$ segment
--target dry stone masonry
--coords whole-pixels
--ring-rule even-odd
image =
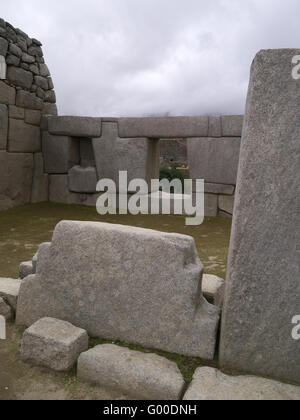
[[[0,185],[0,211],[16,206],[28,203],[48,200],[48,178],[43,169],[43,163],[40,128],[41,115],[57,114],[56,99],[52,81],[49,70],[43,58],[42,44],[37,40],[31,38],[21,30],[0,19],[0,152],[0,166],[1,170]]]

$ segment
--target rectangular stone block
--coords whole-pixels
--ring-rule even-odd
[[[84,168],[80,166],[75,166],[69,171],[68,180],[68,184],[70,192],[85,193],[96,193],[97,179],[97,175],[95,167],[90,167]]]
[[[75,327],[68,322],[50,318],[42,318],[25,331],[22,339],[20,355],[22,360],[35,366],[45,367],[60,372],[65,372],[70,370],[76,362],[80,354],[88,349],[88,336],[86,331]]]
[[[222,136],[225,137],[240,137],[242,136],[242,132],[244,119],[244,115],[235,115],[233,116],[223,116],[221,117],[222,123]]]
[[[174,138],[197,137],[204,137],[208,136],[208,127],[209,129],[208,117],[164,117],[160,118],[120,118],[118,123],[119,129],[119,137],[124,138],[136,138],[140,137],[155,138]]]
[[[17,307],[18,298],[21,285],[21,280],[5,278],[0,278],[0,297],[4,299],[13,310],[16,311]]]
[[[14,105],[16,101],[16,89],[8,85],[4,82],[0,80],[0,98],[1,98],[0,102],[3,104],[10,105]]]
[[[0,150],[6,150],[7,145],[8,129],[8,110],[6,105],[0,104]]]
[[[102,386],[132,397],[136,399],[148,400],[179,400],[184,392],[185,382],[179,369],[176,363],[155,354],[148,354],[135,351],[113,345],[108,344],[101,345],[81,354],[78,360],[78,367],[77,374],[79,379],[84,381]]]
[[[210,116],[209,119],[209,131],[208,136],[211,137],[215,138],[213,137],[219,138],[217,137],[222,137],[222,121],[220,116]]]
[[[8,152],[37,152],[41,150],[41,137],[39,128],[25,123],[21,120],[11,119],[10,117],[9,122],[8,147]]]
[[[32,154],[14,153],[8,153],[4,151],[0,151],[0,166],[1,170],[0,185],[0,210],[6,210],[18,206],[26,204],[30,202],[31,189],[33,172],[33,158]]]
[[[38,253],[37,274],[22,284],[18,306],[17,321],[19,325],[31,325],[42,317],[47,316],[66,320],[79,327],[86,329],[91,336],[104,338],[113,341],[118,340],[175,353],[209,359],[214,357],[220,311],[217,307],[210,305],[203,297],[201,290],[203,267],[198,257],[193,238],[186,236],[111,224],[87,222],[61,222],[56,228],[51,245]]]
[[[235,186],[226,184],[219,184],[209,183],[205,183],[205,193],[213,194],[232,195],[233,195],[235,190]]]
[[[49,174],[67,174],[68,172],[73,166],[78,164],[80,159],[79,152],[79,144],[78,140],[70,137],[64,136],[56,136],[52,135],[47,132],[43,132],[42,141],[42,145],[45,162],[45,172]]]
[[[234,196],[222,195],[220,195],[219,198],[219,202],[218,206],[220,210],[225,212],[231,215],[233,215],[234,207]]]
[[[239,161],[241,138],[231,138],[200,138],[188,139],[188,161],[190,169],[190,175],[192,179],[204,179],[206,183],[211,183],[236,185],[237,174]]]
[[[299,341],[293,337],[293,318],[300,313],[300,188],[299,154],[300,146],[300,80],[295,62],[299,62],[300,50],[264,50],[258,53],[252,65],[244,128],[232,235],[230,247],[227,280],[221,336],[220,358],[222,368],[231,371],[239,371],[278,379],[291,382],[300,383],[300,360]]]
[[[70,117],[66,116],[60,117],[52,116],[48,118],[48,125],[50,134],[65,136],[76,137],[96,138],[101,136],[101,118],[79,117]]]
[[[98,180],[107,178],[115,181],[117,186],[119,185],[119,171],[128,171],[128,181],[135,179],[143,179],[147,181],[149,186],[151,185],[151,179],[159,179],[159,140],[143,139],[138,138],[122,139],[118,137],[118,127],[116,123],[103,123],[102,128],[102,137],[97,139],[93,139],[93,146],[97,169],[98,176]],[[122,191],[123,193],[128,191]]]

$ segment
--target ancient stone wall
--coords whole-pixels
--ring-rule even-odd
[[[63,203],[77,203],[95,206],[99,194],[96,193],[96,179],[112,178],[117,184],[119,171],[128,170],[128,179],[140,178],[148,180],[158,178],[160,156],[159,149],[162,142],[179,140],[187,144],[188,161],[191,179],[205,179],[205,215],[214,217],[218,215],[229,216],[233,215],[233,208],[243,122],[243,116],[226,116],[222,117],[181,117],[159,118],[110,118],[44,117],[42,126],[43,132],[43,149],[45,161],[45,171],[49,174],[50,180],[49,197],[51,201]]]
[[[0,211],[32,202],[48,201],[48,176],[44,174],[40,127],[41,116],[44,114],[57,115],[56,99],[53,82],[43,56],[42,45],[38,40],[31,38],[21,30],[0,19],[0,165]]]

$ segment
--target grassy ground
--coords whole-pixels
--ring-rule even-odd
[[[223,218],[207,218],[202,226],[185,226],[185,218],[181,216],[154,216],[148,215],[133,216],[129,215],[123,216],[99,216],[95,208],[75,205],[62,205],[46,203],[30,205],[0,213],[0,277],[18,278],[18,265],[23,261],[30,260],[37,250],[40,243],[51,241],[53,231],[57,223],[62,220],[80,220],[99,221],[147,228],[190,235],[194,237],[200,258],[204,265],[206,273],[218,275],[224,278],[226,271],[227,257],[231,226],[231,220]]]
[[[207,218],[203,225],[195,227],[185,226],[185,218],[180,216],[99,216],[94,208],[75,205],[61,205],[45,203],[34,205],[30,205],[0,213],[0,277],[18,278],[18,267],[20,262],[30,260],[37,250],[40,243],[51,240],[53,231],[57,223],[62,220],[86,220],[122,224],[190,235],[194,237],[200,258],[204,265],[206,273],[225,277],[228,248],[230,236],[231,220],[219,218]],[[13,325],[8,326],[8,340],[0,342],[0,400],[9,399],[59,399],[63,400],[76,399],[110,400],[117,399],[126,399],[126,396],[116,394],[78,382],[75,370],[68,374],[57,374],[43,369],[30,367],[19,360],[19,349],[22,330]],[[177,363],[187,383],[191,381],[194,370],[205,363],[199,359],[185,357],[160,351],[152,351]],[[119,345],[145,352],[150,351],[125,343],[115,343]],[[90,340],[90,347],[108,342],[102,339]]]

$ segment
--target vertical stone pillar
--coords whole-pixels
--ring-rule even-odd
[[[293,326],[292,321],[295,315],[300,315],[300,79],[299,72],[300,50],[266,50],[258,53],[252,66],[245,121],[244,125],[232,235],[231,242],[221,336],[220,360],[222,368],[229,371],[240,371],[300,383],[300,342],[292,337]]]

